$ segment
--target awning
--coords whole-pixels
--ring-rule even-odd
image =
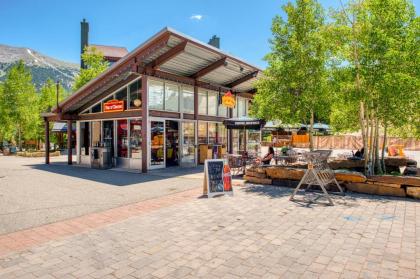
[[[224,120],[223,123],[227,129],[241,129],[258,130],[264,127],[264,126],[266,122],[264,120],[253,118],[245,117],[241,117],[239,118],[232,118]]]
[[[62,132],[66,133],[67,131],[67,123],[61,122],[54,122],[53,127],[51,131],[52,132]],[[72,128],[73,132],[77,130],[76,129],[75,125],[72,125]]]

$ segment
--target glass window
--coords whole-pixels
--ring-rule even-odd
[[[141,157],[141,141],[142,143],[141,132],[142,127],[141,124],[141,119],[131,119],[130,121],[129,119],[130,127],[130,151],[129,158],[138,159],[142,158]]]
[[[118,120],[117,123],[117,156],[120,157],[127,158],[128,152],[128,133],[127,120],[125,119],[123,120]]]
[[[194,113],[194,91],[192,87],[182,87],[182,96],[183,112],[188,113]]]
[[[130,103],[129,108],[132,109],[137,109],[141,108],[141,79],[140,79],[130,84],[129,89],[130,99]]]
[[[207,115],[207,92],[205,91],[199,91],[198,94],[198,110],[199,114],[203,115]]]
[[[232,117],[234,118],[238,116],[238,98],[236,98],[235,106],[234,107],[232,113],[233,113]]]
[[[239,134],[239,153],[242,154],[245,150],[245,139],[246,131],[244,130],[238,130]]]
[[[216,116],[217,115],[218,101],[218,93],[216,92],[208,92],[208,115],[212,115]]]
[[[119,91],[115,94],[115,99],[120,101],[123,100],[124,102],[124,110],[128,109],[127,108],[127,87],[125,87]]]
[[[148,104],[150,109],[164,110],[164,89],[163,82],[154,81],[150,81],[149,86],[149,92]]]
[[[233,129],[232,132],[232,149],[234,154],[239,154],[239,130]]]
[[[217,126],[217,143],[219,144],[226,145],[227,143],[227,130],[223,124],[222,123],[218,123]]]
[[[166,82],[165,91],[165,110],[172,111],[179,111],[179,86],[167,83]]]
[[[99,146],[101,141],[101,122],[99,121],[95,121],[93,122],[92,123],[92,146]]]
[[[227,107],[226,107],[220,103],[218,107],[218,115],[222,117],[227,117]],[[221,96],[220,97],[221,99]]]
[[[151,139],[150,156],[150,163],[152,166],[157,165],[164,165],[165,161],[164,154],[164,122],[160,121],[151,121],[151,130],[150,134],[151,136],[150,141]]]
[[[253,154],[254,156],[258,156],[260,152],[260,131],[258,130],[248,130],[247,143],[247,150],[249,154]]]
[[[209,144],[216,144],[217,142],[217,123],[208,123],[208,137]]]
[[[182,153],[182,162],[190,163],[194,163],[195,161],[195,123],[193,122],[184,122],[182,123],[183,127],[183,132]]]
[[[201,144],[206,144],[208,143],[207,136],[207,123],[205,122],[198,122],[198,143]]]
[[[101,103],[98,104],[92,107],[92,113],[98,113],[102,111]]]
[[[242,98],[237,98],[238,102],[238,117],[241,117],[246,116],[246,99]]]

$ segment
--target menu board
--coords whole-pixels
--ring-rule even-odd
[[[212,159],[208,160],[205,160],[205,166],[204,175],[205,173],[203,189],[203,194],[208,196],[210,198],[214,196],[221,195],[228,193],[233,193],[232,191],[231,180],[230,169],[225,166],[224,160],[220,159]]]

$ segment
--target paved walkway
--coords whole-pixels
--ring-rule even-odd
[[[44,158],[29,158],[0,156],[0,234],[8,233],[34,227],[116,207],[178,192],[202,186],[202,168],[173,168],[155,171],[148,174],[144,174],[105,170],[98,170],[66,165],[66,156],[56,157],[51,157],[52,165],[44,165]]]
[[[287,201],[292,189],[253,185],[245,187],[235,187],[235,196],[210,199],[198,199],[199,191],[193,190],[138,203],[129,209],[125,207],[114,209],[115,215],[106,213],[81,217],[78,222],[65,221],[66,226],[56,226],[57,231],[63,230],[69,233],[63,234],[52,231],[48,241],[29,244],[25,247],[10,247],[8,254],[0,257],[0,278],[201,278],[413,278],[420,277],[420,203],[407,199],[387,198],[350,194],[345,197],[334,197],[335,206],[311,205]],[[79,230],[77,224],[94,224],[87,230]],[[11,243],[20,232],[9,234],[10,239],[5,243]],[[31,236],[31,231],[23,240]]]

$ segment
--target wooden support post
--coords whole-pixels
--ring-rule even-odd
[[[142,111],[142,127],[141,132],[142,140],[141,144],[142,156],[142,172],[146,174],[148,167],[148,150],[147,146],[148,140],[148,132],[147,134],[148,126],[148,111],[147,107],[148,101],[148,80],[146,74],[141,77],[142,90],[141,88],[141,97],[142,105],[141,103]]]
[[[194,84],[194,100],[193,98],[194,106],[194,111],[195,129],[195,160],[197,166],[199,163],[199,154],[198,135],[198,90],[197,81],[195,81]]]
[[[228,152],[229,154],[233,154],[233,131],[232,129],[228,129]],[[228,114],[229,118],[232,118],[233,116],[233,109],[231,108],[228,109]]]
[[[67,120],[67,140],[68,158],[68,165],[72,165],[72,131],[72,120]]]
[[[49,122],[45,117],[44,121],[45,123],[45,164],[49,164],[50,162],[49,148],[50,146],[49,128]]]

